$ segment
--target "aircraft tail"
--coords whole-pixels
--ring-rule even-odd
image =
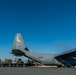
[[[21,34],[19,33],[17,34],[16,35],[14,41],[12,50],[12,54],[17,55],[15,56],[20,56],[24,55],[24,51],[29,51],[27,47],[26,48],[26,44],[25,44]]]

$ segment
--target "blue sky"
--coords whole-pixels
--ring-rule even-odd
[[[21,33],[29,49],[32,51],[44,53],[59,53],[65,51],[69,49],[76,48],[76,1],[74,0],[2,0],[2,1],[0,0],[0,58],[16,58],[13,55],[9,54],[11,51],[14,37],[16,33]]]

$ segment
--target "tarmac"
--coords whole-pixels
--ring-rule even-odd
[[[40,68],[34,67],[36,68],[32,67],[0,67],[0,75],[76,75],[76,68]]]

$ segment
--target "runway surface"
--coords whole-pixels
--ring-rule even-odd
[[[17,67],[19,68],[15,67],[10,68],[12,67],[0,67],[0,75],[76,75],[76,68],[40,68],[26,67]]]

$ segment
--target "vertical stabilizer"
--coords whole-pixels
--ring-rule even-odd
[[[13,45],[12,50],[12,54],[18,55],[22,54],[20,55],[23,55],[23,52],[26,51],[24,50],[29,51],[27,47],[26,48],[26,44],[25,44],[21,34],[19,33],[17,34],[16,34]]]

